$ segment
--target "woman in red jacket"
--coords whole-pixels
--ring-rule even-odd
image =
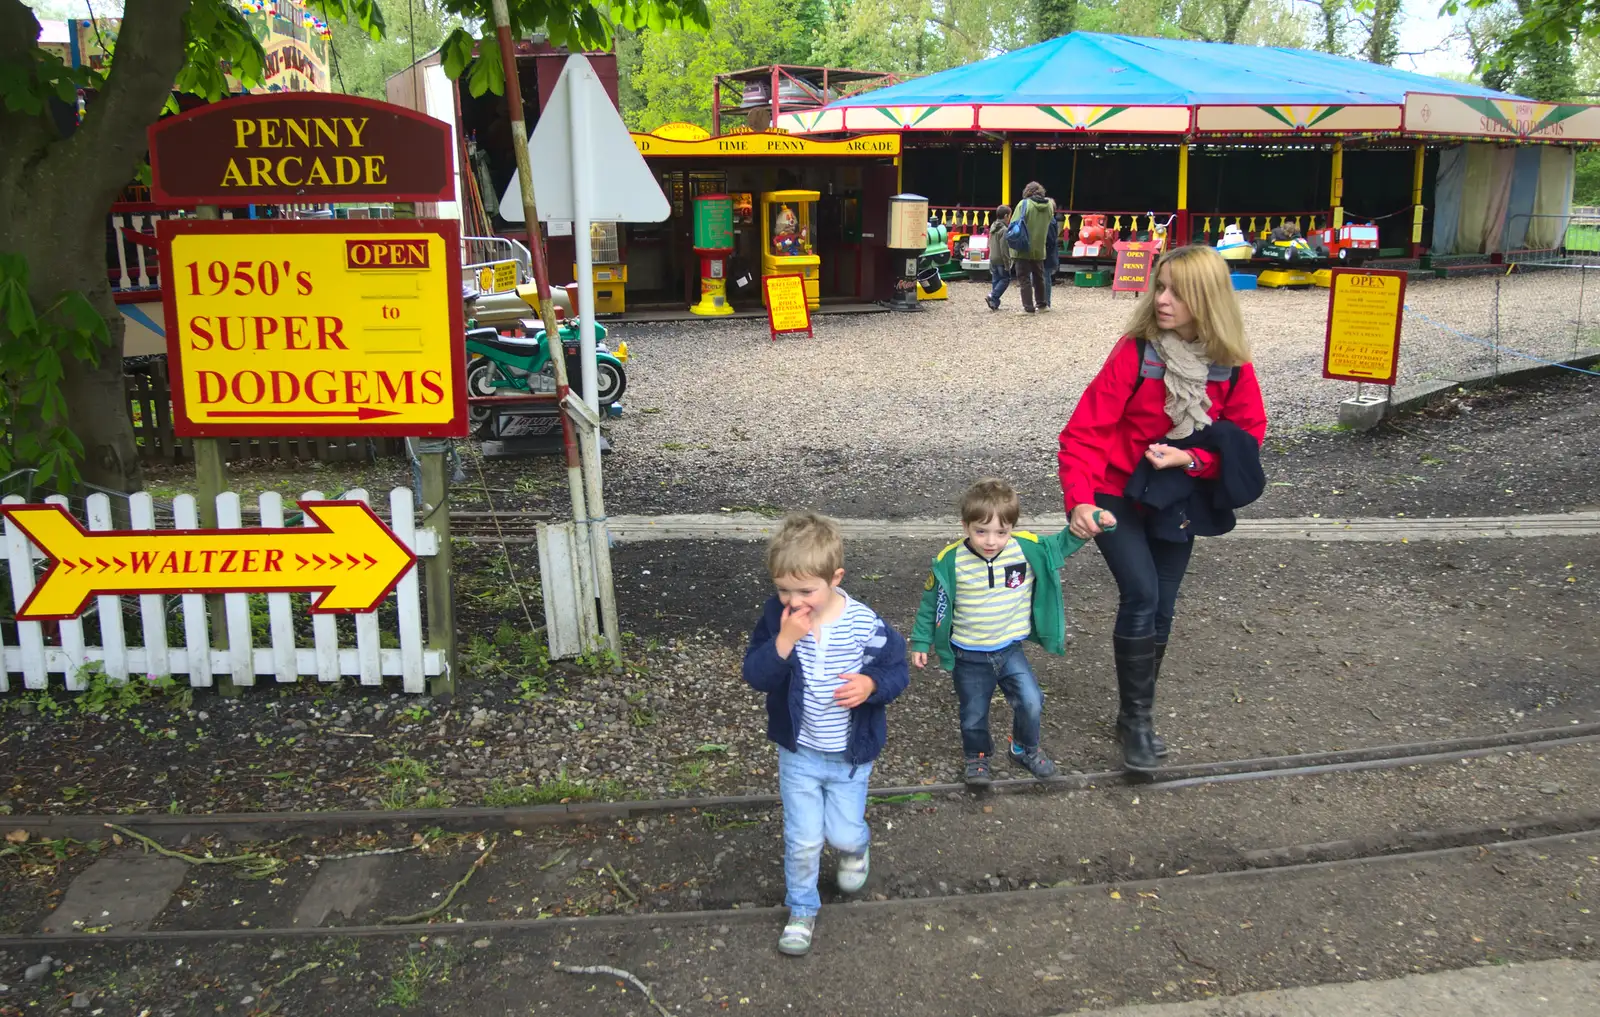
[[[1229,420],[1260,442],[1266,430],[1266,414],[1225,259],[1209,246],[1192,246],[1175,249],[1157,260],[1154,284],[1138,304],[1127,330],[1081,397],[1059,440],[1059,472],[1071,532],[1082,538],[1094,537],[1117,583],[1121,599],[1112,636],[1120,702],[1117,726],[1126,768],[1137,771],[1155,770],[1167,748],[1153,730],[1152,713],[1156,681],[1169,637],[1179,587],[1187,569],[1193,545],[1156,539],[1123,491],[1141,458],[1157,469],[1185,469],[1199,479],[1216,478],[1221,463],[1214,452],[1177,448],[1167,442],[1184,439],[1215,421]],[[1115,530],[1107,530],[1106,511],[1115,517]]]

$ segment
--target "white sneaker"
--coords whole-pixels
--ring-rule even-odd
[[[858,855],[842,855],[839,860],[837,874],[837,886],[840,891],[847,894],[859,892],[865,885],[868,879],[870,862],[870,846]]]
[[[811,948],[815,920],[814,916],[797,916],[791,915],[778,940],[778,948],[781,953],[792,956],[802,956],[808,953]]]

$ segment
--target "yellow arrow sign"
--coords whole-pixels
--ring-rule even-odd
[[[365,503],[345,501],[300,501],[301,508],[320,524],[316,527],[196,530],[87,532],[64,508],[53,505],[0,506],[0,514],[14,522],[53,563],[18,614],[18,620],[61,620],[79,616],[92,596],[153,593],[324,592],[311,613],[353,613],[374,610],[415,563],[415,556]]]

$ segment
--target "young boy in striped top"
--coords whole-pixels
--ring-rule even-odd
[[[870,832],[865,819],[868,779],[886,738],[885,705],[903,691],[908,681],[904,639],[875,613],[838,587],[844,576],[842,536],[834,520],[807,512],[789,516],[769,545],[767,563],[776,588],[753,632],[743,665],[744,681],[767,696],[768,738],[778,746],[780,791],[783,807],[788,920],[777,945],[782,953],[801,956],[809,951],[820,900],[818,888],[821,854],[826,841],[840,852],[836,884],[845,894],[862,890],[868,878]]]
[[[980,790],[991,783],[992,740],[989,721],[990,703],[997,684],[1014,711],[1009,758],[1041,780],[1056,775],[1057,767],[1040,746],[1042,693],[1023,650],[1025,641],[1033,641],[1057,656],[1065,653],[1065,622],[1059,568],[1086,542],[1064,529],[1050,538],[1015,529],[1020,513],[1019,497],[1007,483],[993,478],[979,481],[966,491],[959,506],[965,539],[947,546],[934,558],[913,629],[911,661],[920,669],[926,665],[931,648],[952,674],[958,700],[967,787]]]

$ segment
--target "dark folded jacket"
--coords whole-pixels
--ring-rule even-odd
[[[1217,536],[1231,531],[1237,525],[1234,511],[1259,499],[1266,485],[1257,440],[1235,424],[1224,419],[1196,432],[1188,438],[1170,441],[1172,446],[1185,449],[1200,448],[1216,454],[1219,460],[1219,476],[1201,480],[1185,469],[1157,469],[1142,458],[1124,490],[1126,495],[1146,513],[1145,526],[1154,538],[1170,542],[1186,542],[1196,536]]]

